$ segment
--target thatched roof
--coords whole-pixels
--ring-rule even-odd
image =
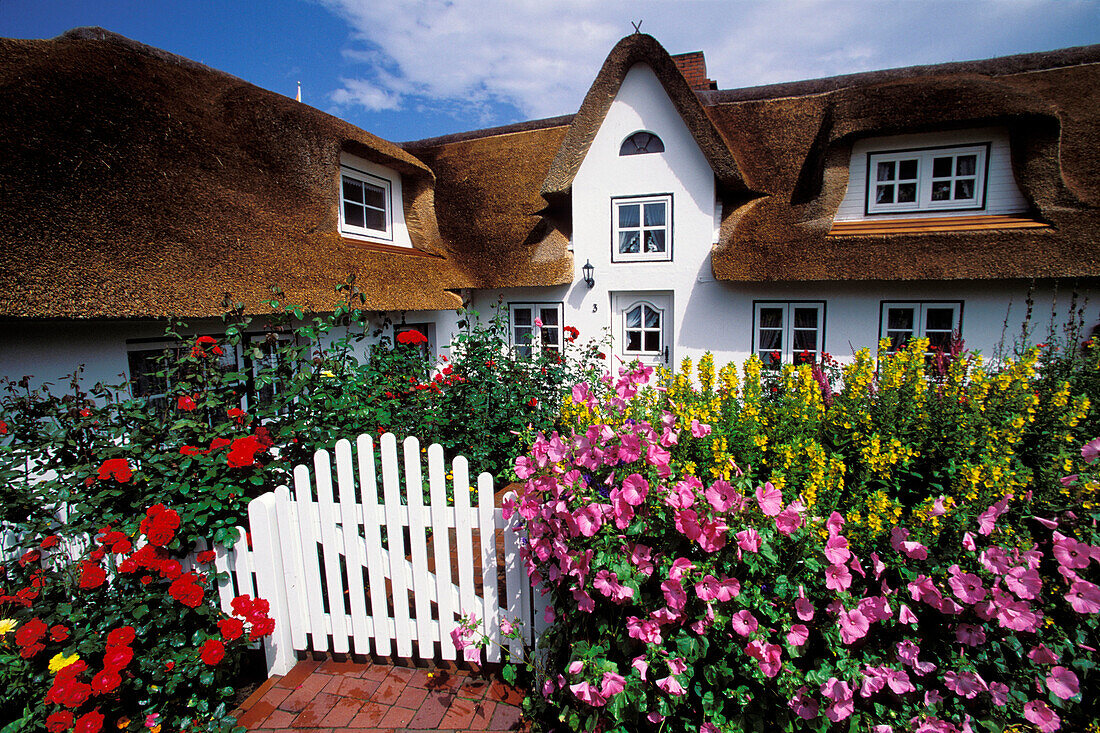
[[[691,92],[664,50],[650,37],[635,33],[614,47],[576,116],[405,144],[406,148],[427,162],[439,176],[437,208],[445,237],[481,260],[492,285],[552,284],[556,281],[529,263],[536,258],[530,242],[540,242],[539,262],[565,260],[570,217],[568,195],[572,179],[627,70],[636,62],[650,63],[712,164],[724,203],[724,221],[712,261],[717,278],[738,281],[974,279],[1100,276],[1100,45],[971,62],[907,68],[737,90]],[[1009,130],[1017,182],[1033,209],[1026,214],[1049,227],[866,236],[827,236],[846,190],[851,144],[863,137],[999,125]]]
[[[0,40],[0,230],[0,316],[56,318],[210,316],[221,314],[224,293],[258,313],[271,285],[282,286],[287,300],[315,310],[330,310],[338,300],[333,286],[354,273],[371,309],[437,309],[457,307],[460,299],[446,289],[470,284],[440,238],[434,212],[434,176],[425,165],[399,147],[308,106],[201,65],[99,29],[79,29],[52,40]],[[381,251],[339,235],[337,200],[340,155],[342,150],[395,169],[403,175],[405,214],[415,250]]]

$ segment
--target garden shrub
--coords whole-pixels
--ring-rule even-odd
[[[769,373],[754,356],[738,371],[703,357],[694,383],[689,361],[675,376],[636,366],[573,388],[563,430],[540,435],[515,469],[526,482],[514,508],[526,523],[528,573],[548,591],[554,622],[530,663],[535,674],[528,712],[551,729],[597,731],[732,731],[769,730],[952,731],[1093,729],[1100,594],[1094,562],[1100,562],[1096,466],[1098,425],[1087,421],[1092,400],[1075,388],[1095,381],[1100,349],[1089,348],[1072,379],[1053,379],[1059,356],[1035,348],[994,369],[966,352],[926,357],[927,342],[918,340],[896,355],[858,353],[851,364],[790,367]]]

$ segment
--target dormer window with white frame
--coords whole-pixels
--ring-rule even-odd
[[[612,198],[612,262],[672,261],[672,194],[658,194],[649,196],[627,197]]]
[[[974,145],[903,150],[868,153],[866,214],[894,214],[912,212],[980,210],[985,208],[986,182],[990,143]]]
[[[389,242],[393,241],[392,183],[387,179],[347,165],[341,165],[340,208],[340,231],[344,234]]]

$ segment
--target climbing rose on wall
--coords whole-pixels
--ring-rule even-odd
[[[426,336],[419,331],[412,329],[403,331],[396,336],[396,341],[401,344],[405,344],[414,345],[427,343],[428,340]]]
[[[98,479],[103,480],[114,479],[121,483],[125,483],[129,482],[132,476],[132,470],[127,460],[120,458],[106,459],[101,465],[98,472]]]

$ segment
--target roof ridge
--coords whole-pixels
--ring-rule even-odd
[[[184,68],[204,71],[262,88],[255,84],[235,75],[189,58],[131,38],[98,26],[80,26],[68,30],[51,40],[105,41],[115,43],[129,49]]]
[[[559,116],[518,122],[494,127],[464,131],[398,143],[402,148],[419,148],[515,133],[524,132],[567,125],[573,120],[574,114],[568,114]]]
[[[1091,64],[1100,62],[1100,43],[1038,52],[1031,52],[981,59],[898,67],[809,79],[711,91],[701,90],[696,92],[705,105],[787,97],[806,96],[831,92],[852,86],[936,75],[968,73],[1001,76]]]

